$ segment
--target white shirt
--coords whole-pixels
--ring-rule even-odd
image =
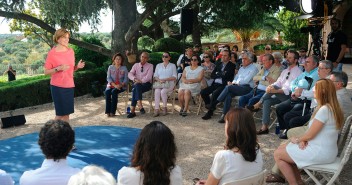
[[[175,77],[175,79],[177,78],[176,65],[172,63],[169,62],[167,66],[165,68],[164,63],[161,63],[157,64],[154,74],[154,77],[158,77],[160,79],[164,79],[172,77]]]
[[[68,182],[71,176],[79,172],[80,170],[81,169],[69,167],[66,159],[60,159],[59,161],[55,161],[51,159],[45,159],[43,162],[41,167],[35,170],[31,170],[27,171],[24,172],[20,179],[20,185],[67,185]]]
[[[216,153],[212,166],[210,170],[216,179],[220,179],[219,183],[217,184],[222,184],[230,182],[236,180],[254,175],[260,173],[263,169],[263,160],[261,151],[259,149],[255,160],[255,161],[251,162],[247,161],[245,161],[242,155],[231,150],[221,150]]]
[[[0,185],[14,185],[14,182],[11,176],[4,171],[0,169]]]
[[[118,173],[118,180],[117,185],[142,185],[143,183],[143,175],[140,171],[135,168],[131,167],[124,167],[120,169]],[[183,183],[181,168],[180,167],[176,165],[171,171],[170,174],[170,185],[182,185]]]

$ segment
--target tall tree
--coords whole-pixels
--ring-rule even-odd
[[[258,30],[264,26],[264,22],[267,14],[272,14],[279,10],[279,7],[282,3],[282,1],[262,0],[261,1],[255,0],[226,1],[214,3],[214,1],[207,0],[203,0],[203,3],[201,3],[201,10],[206,10],[202,12],[207,15],[211,18],[205,19],[209,25],[218,29],[221,28],[229,28],[236,31],[237,35],[235,36],[240,36],[246,48],[249,45],[250,39]]]
[[[287,10],[284,7],[277,15],[277,17],[284,26],[283,33],[284,33],[283,38],[287,41],[293,43],[297,47],[307,47],[308,43],[308,33],[301,33],[301,28],[307,26],[307,20],[303,19],[296,19],[295,17],[299,16],[299,13],[292,12]]]

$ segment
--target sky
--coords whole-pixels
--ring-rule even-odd
[[[97,26],[99,32],[111,32],[112,28],[112,20],[111,11],[105,10],[106,14],[101,13],[101,25]],[[1,17],[0,17],[0,34],[9,34],[11,33],[8,25],[10,23],[7,21],[3,19],[5,18]],[[79,32],[91,32],[91,29],[87,22],[80,26]],[[15,32],[18,33],[20,32]]]
[[[101,14],[100,12],[101,24],[97,26],[99,32],[107,33],[112,31],[112,18],[111,11],[109,10],[104,10],[104,14],[102,10]],[[7,21],[2,17],[0,17],[0,34],[9,34],[11,33],[8,25],[10,23]],[[79,31],[80,33],[85,32],[87,33],[91,32],[91,29],[88,23],[83,23],[85,24],[81,25]],[[179,21],[180,20],[180,16],[179,14],[172,17],[170,18],[175,21]],[[140,7],[137,7],[138,12],[141,13],[144,9]],[[17,32],[15,33],[20,33],[18,32]]]

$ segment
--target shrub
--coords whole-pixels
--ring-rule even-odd
[[[276,44],[278,45],[271,45],[272,50],[285,50],[291,48],[292,48],[292,46],[284,45]],[[259,44],[261,45],[257,45],[252,48],[255,50],[264,50],[266,45],[267,44]]]
[[[156,52],[161,52],[166,51],[173,52],[177,52],[181,53],[183,49],[182,48],[182,44],[177,40],[173,38],[161,38],[155,42],[154,49],[153,51]]]
[[[96,66],[101,67],[106,60],[110,60],[109,59],[108,57],[103,55],[86,49],[73,45],[72,48],[74,48],[76,61],[78,61],[81,59],[85,61],[91,62],[96,64]],[[104,46],[98,38],[93,36],[89,36],[85,37],[82,37],[82,40],[89,43],[104,47]],[[87,70],[86,68],[85,70]]]
[[[10,82],[6,83],[1,83],[0,90],[1,97],[7,97],[0,99],[0,112],[10,110],[52,102],[51,94],[50,89],[50,77],[42,75],[37,77],[23,79]],[[101,84],[105,83],[106,72],[102,68],[98,68],[94,70],[76,72],[74,76],[75,84],[75,96],[81,96],[87,94],[91,92],[91,86],[92,82],[97,81]]]

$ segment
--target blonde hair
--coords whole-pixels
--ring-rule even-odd
[[[207,51],[205,51],[204,54],[207,54],[209,57],[211,61],[213,58],[213,54],[211,52]]]
[[[71,177],[69,180],[68,185],[98,185],[116,185],[116,181],[112,175],[104,169],[101,167],[99,167],[94,165],[90,165],[85,167],[80,171],[80,172],[72,176]]]
[[[63,28],[59,28],[61,29],[56,30],[55,34],[53,36],[53,41],[57,44],[59,39],[67,34],[68,34],[69,38],[70,36],[70,32],[67,30]]]
[[[318,110],[323,106],[326,105],[329,109],[333,113],[335,121],[335,125],[337,129],[341,129],[343,125],[344,120],[344,116],[341,108],[337,99],[336,90],[335,86],[331,80],[329,79],[321,79],[316,82],[315,87],[315,92],[316,98],[318,105],[313,114],[311,118],[313,119]]]

